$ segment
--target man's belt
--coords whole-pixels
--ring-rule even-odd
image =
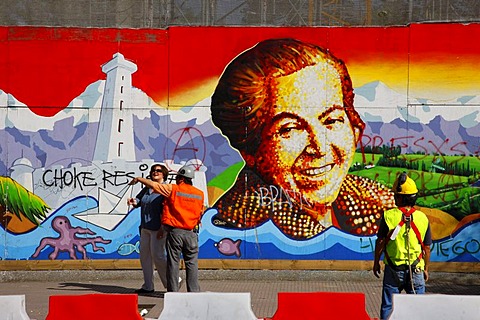
[[[405,264],[403,265],[395,266],[389,265],[390,267],[396,271],[404,271],[409,270],[409,265]],[[414,268],[413,265],[412,267]]]
[[[393,270],[398,271],[405,271],[409,270],[410,266],[408,264],[404,264],[396,266],[397,265],[388,264]],[[417,265],[419,261],[416,260],[411,266],[412,270],[415,270]]]
[[[191,229],[193,230],[181,228],[175,227],[168,225],[164,224],[164,229],[168,232],[173,231],[171,230],[176,229],[188,231],[192,231],[196,233],[199,233],[199,228],[198,224],[194,229]]]

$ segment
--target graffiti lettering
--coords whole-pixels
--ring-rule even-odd
[[[214,218],[213,223],[214,225],[219,226],[223,226],[227,224],[226,222],[221,220],[215,219]]]
[[[449,247],[448,249],[447,244],[453,240],[446,240],[445,242],[435,243],[432,244],[432,249],[431,247],[432,252],[436,252],[436,255],[448,256]]]
[[[449,139],[444,140],[446,141],[441,142],[443,143],[438,147],[433,141],[430,140],[427,142],[433,146],[434,153],[435,155],[434,159],[435,161],[438,155],[440,157],[442,161],[446,161],[443,155],[441,150],[443,146],[447,143],[448,143]]]
[[[384,140],[380,137],[379,136],[375,136],[374,138],[373,136],[372,142],[373,142],[372,146],[373,148],[380,147],[381,147],[381,144],[382,146]],[[374,158],[375,154],[373,152],[372,155],[371,161],[375,161],[375,156]],[[378,139],[378,144],[377,142]]]
[[[143,172],[144,171],[148,170],[149,168],[147,164],[142,163],[142,164],[139,165],[139,170]]]
[[[365,150],[365,146],[369,145],[369,143],[373,140],[367,135],[362,135],[359,142],[360,144],[360,148],[362,156],[362,159],[363,163],[366,163]],[[370,139],[365,143],[363,142],[364,138]]]
[[[465,253],[472,254],[476,253],[480,251],[480,243],[477,239],[473,239],[463,243],[461,242],[463,241],[459,241],[454,244],[452,248],[452,252],[458,255],[464,254]]]
[[[79,172],[78,174],[76,168],[73,168],[73,172],[69,170],[60,169],[50,170],[45,170],[45,171],[42,177],[43,182],[46,186],[51,187],[53,186],[62,188],[70,186],[74,188],[79,188],[83,191],[83,187],[90,186],[96,186],[97,184],[92,176],[92,172]]]
[[[360,238],[360,248],[363,249],[368,249],[369,252],[373,252],[374,250],[374,246],[373,242],[371,238],[363,239],[365,238]]]
[[[432,252],[434,252],[440,256],[448,257],[451,253],[455,255],[470,254],[475,254],[480,252],[480,241],[476,239],[471,239],[467,241],[458,241],[453,243],[450,243],[454,240],[447,240],[444,242],[436,243],[432,244]]]
[[[392,185],[400,167],[409,173],[410,177],[416,181],[418,187],[422,192],[421,196],[425,199],[432,199],[451,204],[453,198],[462,200],[465,196],[464,188],[473,181],[476,173],[476,165],[470,165],[470,161],[465,158],[478,156],[478,151],[472,153],[468,151],[467,142],[463,141],[457,142],[447,138],[440,140],[432,140],[412,135],[408,136],[393,137],[388,139],[389,145],[379,145],[383,142],[382,137],[363,135],[360,141],[360,151],[364,162],[363,166],[358,163],[353,166],[351,171],[366,168],[370,163],[367,158],[371,153],[372,161],[374,160],[374,155],[378,155],[379,159],[378,165],[395,168],[392,175],[388,172],[381,175],[370,176],[373,180]],[[408,152],[404,153],[400,150],[409,148]]]
[[[130,183],[128,182],[134,178],[135,178],[135,172],[116,171],[113,173],[108,172],[104,170],[103,171],[103,187],[106,188],[107,184],[107,183],[112,186],[119,186],[124,185]]]
[[[400,146],[400,148],[405,149],[409,147],[414,146],[418,148],[417,154],[429,155],[427,154],[436,155],[439,159],[444,160],[444,155],[454,154],[462,156],[467,156],[469,153],[465,151],[468,143],[464,141],[458,142],[452,145],[452,142],[447,138],[438,146],[434,141],[430,140],[427,141],[424,137],[405,136],[403,137],[394,137],[389,139],[390,146]],[[383,138],[377,135],[372,136],[366,135],[362,135],[360,142],[360,147],[365,163],[365,156],[366,150],[374,150],[379,148],[383,142]],[[414,142],[411,144],[407,141],[414,139]],[[421,160],[423,158],[417,158],[415,161]],[[475,152],[473,155],[478,155],[478,152]]]
[[[425,140],[425,138],[423,137],[420,138],[414,141],[413,145],[420,148],[421,150],[422,148],[422,153],[424,153],[424,155],[421,159],[425,158],[428,153],[428,149],[427,149],[421,144],[418,142]]]
[[[290,190],[286,190],[280,187],[275,186],[271,185],[268,187],[260,187],[258,191],[255,191],[255,195],[260,199],[260,206],[269,206],[274,204],[287,204],[291,209],[293,205],[292,202],[292,198],[299,202],[300,206],[303,206],[304,202],[307,206],[311,206],[309,202],[301,195],[297,192]]]
[[[55,170],[48,169],[43,173],[42,178],[43,184],[48,187],[58,187],[62,189],[66,187],[78,188],[82,190],[86,187],[94,187],[99,185],[93,172],[89,171],[85,171],[77,172],[77,168],[70,168],[68,169],[53,169]],[[108,186],[121,186],[126,184],[137,175],[134,171],[129,172],[119,171],[110,172],[103,170],[101,181],[105,189]],[[141,165],[140,170],[144,172],[146,167]]]
[[[288,203],[290,208],[292,206],[291,202],[287,194],[285,197],[286,201],[282,201],[282,198],[283,190],[281,187],[280,189],[275,186],[270,185],[272,186],[268,187],[270,188],[262,187],[257,191],[256,192],[257,195],[260,200],[260,205],[263,206],[268,206],[272,205],[275,201],[280,200],[277,202],[282,203]]]
[[[415,138],[412,136],[404,136],[406,137],[402,137],[392,138],[390,140],[391,146],[394,146],[398,144],[397,140],[398,141],[407,140]],[[407,148],[408,146],[408,144],[404,142],[403,142],[399,144],[401,148]]]

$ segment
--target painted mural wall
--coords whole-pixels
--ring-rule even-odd
[[[383,210],[394,205],[391,188],[397,175],[406,170],[420,189],[417,206],[429,216],[433,235],[432,262],[476,262],[480,261],[480,75],[480,42],[480,24],[430,24],[382,28],[245,28],[173,27],[166,30],[155,30],[0,27],[0,260],[138,259],[140,210],[128,206],[125,199],[139,193],[141,185],[127,185],[134,176],[147,176],[152,163],[164,163],[170,171],[170,182],[181,165],[190,164],[196,168],[194,184],[206,193],[206,210],[199,233],[200,259],[372,260],[376,233]]]

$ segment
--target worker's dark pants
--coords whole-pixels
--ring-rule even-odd
[[[200,287],[198,281],[198,254],[199,250],[198,245],[198,234],[193,231],[176,228],[171,228],[168,232],[166,244],[167,258],[167,292],[175,292],[179,290],[179,271],[181,255],[182,255],[185,263],[186,272],[187,292],[200,292]]]

